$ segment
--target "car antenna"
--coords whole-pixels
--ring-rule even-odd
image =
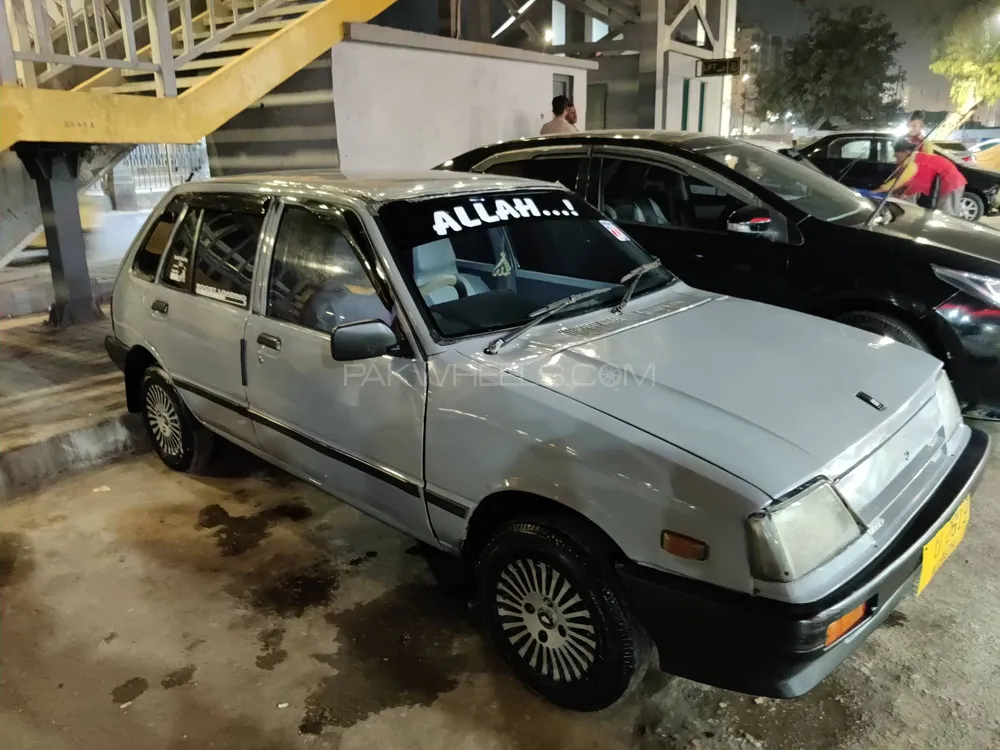
[[[930,139],[931,134],[948,118],[945,117],[935,125],[921,141],[917,147],[905,161],[901,164],[897,165],[896,169],[890,177],[892,183],[874,211],[869,215],[864,224],[865,229],[870,227],[875,218],[880,215],[903,173],[907,164],[911,159],[915,160],[916,155],[922,147],[924,142]]]

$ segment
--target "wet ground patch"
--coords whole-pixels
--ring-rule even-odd
[[[15,584],[24,579],[30,574],[34,566],[31,547],[26,537],[21,534],[0,532],[0,589]]]
[[[282,520],[299,522],[312,517],[312,510],[304,504],[296,503],[283,503],[250,515],[242,516],[233,516],[219,504],[212,504],[204,507],[199,511],[196,529],[213,529],[213,536],[223,556],[232,556],[241,555],[256,547],[269,536],[272,526]]]
[[[476,667],[476,656],[460,645],[462,637],[477,636],[463,604],[432,585],[405,584],[374,600],[347,611],[326,616],[327,621],[338,630],[338,650],[332,654],[314,653],[314,659],[338,670],[337,674],[323,678],[306,700],[306,710],[299,728],[302,734],[319,734],[328,727],[347,728],[375,713],[397,706],[430,705],[441,695],[456,688],[460,678]]]
[[[191,681],[197,669],[195,665],[188,665],[168,673],[161,681],[161,687],[166,690],[185,685]]]

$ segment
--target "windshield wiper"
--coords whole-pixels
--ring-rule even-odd
[[[649,263],[641,265],[635,268],[627,274],[621,279],[620,283],[623,284],[631,280],[632,282],[619,304],[612,308],[612,312],[616,314],[622,314],[626,306],[632,297],[637,286],[644,274],[662,266],[661,260],[656,259]]]
[[[530,320],[507,335],[498,337],[489,343],[484,352],[488,354],[495,354],[505,345],[552,315],[573,304],[607,292],[609,287],[588,290],[558,300],[534,311],[529,316]]]

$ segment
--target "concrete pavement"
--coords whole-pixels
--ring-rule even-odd
[[[405,750],[681,750],[933,748],[1000,748],[1000,540],[1000,468],[996,456],[973,503],[969,535],[919,599],[910,599],[852,658],[811,694],[791,702],[755,699],[652,672],[634,697],[605,712],[583,715],[559,711],[525,691],[487,645],[464,601],[442,589],[413,541],[234,449],[209,478],[171,474],[151,455],[80,476],[0,510],[0,747],[21,750],[302,750],[314,748]]]

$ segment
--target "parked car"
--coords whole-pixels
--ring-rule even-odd
[[[978,144],[971,149],[975,154],[978,167],[995,171],[1000,171],[1000,148],[996,148],[1000,143],[1000,139],[989,139]]]
[[[1000,305],[1000,232],[892,200],[869,228],[866,223],[876,207],[871,201],[796,161],[745,142],[714,136],[638,130],[533,138],[481,147],[447,162],[439,168],[522,176],[563,183],[612,217],[634,238],[686,282],[698,288],[778,305],[832,319],[924,349],[945,361],[962,403],[981,414],[1000,403],[1000,326],[995,325]]]
[[[128,409],[142,414],[153,445],[167,467],[196,472],[209,460],[214,436],[222,436],[420,540],[455,554],[474,574],[487,631],[515,672],[531,689],[562,706],[586,711],[611,705],[640,680],[655,642],[664,670],[753,694],[791,697],[808,691],[858,647],[914,587],[921,592],[962,538],[990,440],[963,423],[953,390],[938,361],[923,352],[824,320],[688,287],[642,249],[621,228],[568,191],[532,181],[437,172],[414,179],[341,180],[323,173],[244,177],[177,187],[154,212],[124,262],[115,285],[108,353],[124,372]]]
[[[850,187],[873,191],[889,179],[896,167],[894,148],[895,137],[891,134],[875,132],[839,132],[819,139],[800,149],[784,149],[780,152],[797,159],[806,159],[833,178]],[[968,182],[962,201],[962,217],[970,221],[978,221],[983,215],[990,216],[1000,213],[1000,172],[978,168],[959,159],[955,163]],[[941,142],[935,142],[936,151],[955,160],[955,153],[941,149]]]
[[[933,147],[937,152],[947,156],[954,160],[969,163],[976,163],[977,159],[974,151],[966,147],[963,143],[955,141],[932,141]]]

